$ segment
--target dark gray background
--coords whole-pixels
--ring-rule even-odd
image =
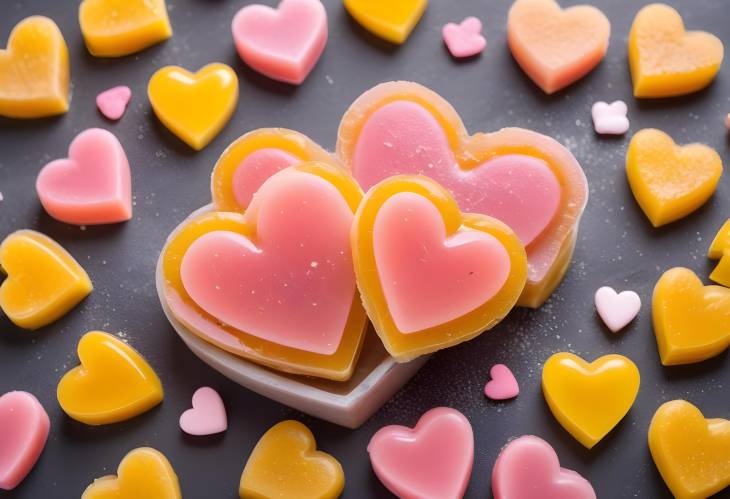
[[[670,496],[650,458],[646,442],[647,426],[657,406],[670,399],[685,398],[698,405],[707,417],[730,417],[728,355],[685,367],[663,368],[659,362],[650,320],[651,289],[661,273],[672,266],[689,266],[705,279],[713,265],[704,256],[713,235],[730,213],[730,183],[723,177],[715,196],[702,209],[669,227],[653,230],[631,196],[624,174],[624,153],[631,134],[644,127],[660,127],[680,142],[704,141],[727,159],[730,145],[722,119],[730,109],[730,79],[727,62],[713,85],[693,96],[639,103],[631,96],[625,44],[632,18],[644,2],[632,0],[594,0],[610,18],[613,30],[608,56],[588,77],[554,96],[546,96],[517,68],[506,46],[505,26],[509,0],[434,0],[405,46],[393,47],[372,37],[351,20],[338,0],[326,0],[330,29],[328,46],[315,69],[300,88],[274,82],[249,70],[236,55],[228,28],[233,14],[248,2],[237,0],[167,0],[175,35],[170,40],[138,54],[115,60],[94,59],[85,50],[77,22],[77,1],[2,0],[0,47],[16,22],[33,13],[51,16],[62,29],[70,50],[73,96],[70,113],[54,119],[0,121],[0,236],[21,228],[35,228],[56,239],[79,260],[93,279],[95,291],[66,317],[35,333],[21,330],[0,318],[0,393],[18,388],[36,394],[53,421],[48,445],[33,472],[15,492],[0,492],[0,498],[76,498],[95,477],[115,472],[119,460],[131,449],[148,444],[162,451],[175,467],[185,498],[235,498],[242,466],[262,432],[284,418],[300,419],[313,430],[320,447],[340,459],[346,474],[345,497],[388,497],[371,470],[365,446],[373,433],[386,423],[413,425],[424,411],[441,404],[459,409],[470,419],[476,433],[474,470],[467,496],[475,498],[489,496],[491,467],[506,439],[524,434],[539,434],[556,448],[564,466],[577,470],[591,481],[600,497],[661,497]],[[538,311],[518,309],[490,333],[434,356],[416,377],[359,430],[351,431],[303,415],[237,386],[202,363],[185,348],[163,316],[154,287],[154,266],[165,237],[189,212],[209,202],[209,177],[213,164],[225,146],[244,132],[260,127],[281,126],[298,130],[333,149],[340,116],[359,94],[379,82],[395,79],[414,80],[433,88],[453,104],[471,131],[521,126],[552,135],[572,150],[587,174],[591,191],[571,269],[553,297]],[[82,229],[52,220],[41,209],[33,187],[38,170],[51,159],[66,156],[68,144],[78,132],[97,125],[114,131],[126,150],[133,172],[134,219],[124,224]],[[55,398],[56,383],[64,372],[77,364],[77,340],[92,328],[122,334],[145,355],[163,380],[166,400],[158,407],[128,422],[94,428],[73,421],[62,413]],[[642,383],[636,404],[618,427],[591,451],[584,449],[556,423],[544,402],[539,385],[542,364],[553,352],[570,350],[590,359],[613,352],[629,355],[641,369]],[[174,63],[193,70],[216,60],[233,66],[241,78],[238,110],[221,134],[203,151],[196,154],[160,125],[153,115],[146,97],[147,80],[158,67]],[[194,438],[182,434],[177,423],[195,389],[205,384],[219,389],[228,409],[230,429],[220,437]],[[645,304],[636,322],[620,334],[610,334],[594,315],[592,293],[603,284],[639,292]],[[470,15],[480,16],[489,45],[480,58],[456,63],[442,46],[440,26]],[[730,43],[730,4],[725,0],[673,0],[690,28],[709,30]],[[593,132],[589,108],[595,100],[626,100],[632,127],[625,138],[598,137]],[[482,392],[491,364],[505,361],[520,381],[522,392],[514,402],[488,402]],[[128,84],[135,93],[128,112],[119,123],[108,122],[95,110],[96,93],[118,84]]]

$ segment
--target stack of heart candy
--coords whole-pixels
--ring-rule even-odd
[[[300,410],[351,427],[358,427],[420,367],[429,354],[469,340],[496,326],[515,306],[537,308],[551,296],[569,267],[588,190],[585,174],[571,152],[551,138],[519,127],[470,135],[453,107],[436,93],[414,82],[383,82],[358,97],[341,119],[335,152],[330,153],[299,132],[283,129],[259,129],[243,135],[224,151],[211,173],[211,203],[190,215],[170,235],[160,255],[156,278],[162,307],[178,333],[196,354],[239,383]],[[466,492],[474,460],[474,435],[468,419],[455,409],[440,407],[424,413],[414,428],[388,425],[374,434],[367,449],[375,474],[389,490],[401,498],[461,498]],[[607,52],[611,27],[603,12],[586,4],[563,9],[553,0],[515,0],[507,19],[507,43],[518,65],[545,94],[559,92],[591,72]],[[688,364],[714,357],[730,344],[730,220],[713,240],[707,256],[719,262],[709,278],[720,285],[707,286],[688,268],[671,268],[656,283],[652,305],[654,329],[662,365]],[[67,158],[50,161],[37,176],[36,189],[41,205],[54,220],[78,225],[123,223],[132,217],[132,174],[122,143],[109,131],[90,127],[71,141]],[[80,365],[63,374],[57,386],[57,402],[68,417],[90,426],[126,421],[159,405],[165,396],[161,381],[146,359],[122,339],[101,331],[90,331],[77,344]],[[542,390],[548,407],[560,425],[588,450],[597,445],[629,412],[639,392],[640,371],[628,357],[607,354],[590,363],[571,353],[558,352],[542,368]],[[0,308],[13,323],[25,329],[39,329],[60,318],[92,292],[92,281],[72,255],[49,237],[29,229],[10,233],[0,245],[0,265],[8,276],[0,287]],[[685,31],[681,16],[669,6],[654,3],[638,11],[628,39],[629,66],[636,98],[672,97],[700,90],[713,81],[723,58],[723,44],[710,33]],[[654,228],[669,224],[699,209],[713,195],[723,169],[718,153],[703,144],[678,145],[664,132],[647,128],[633,135],[626,157],[627,179],[637,201]],[[302,85],[325,50],[328,37],[328,15],[320,0],[282,0],[276,9],[261,5],[246,5],[231,20],[233,44],[246,65],[275,81]],[[659,407],[648,430],[649,449],[661,475],[676,498],[707,498],[728,485],[730,422],[706,418],[690,402],[674,400]],[[51,19],[35,15],[20,22],[10,33],[7,50],[0,50],[0,116],[34,118],[65,113],[69,109],[70,61],[62,33]],[[240,497],[338,497],[346,485],[342,467],[334,457],[319,450],[307,426],[286,420],[267,430],[253,449],[239,481]],[[239,92],[238,75],[226,64],[211,62],[195,73],[174,65],[160,68],[150,77],[147,93],[153,113],[175,135],[195,150],[206,148],[236,112]],[[563,468],[548,442],[529,434],[507,442],[491,470],[495,499],[596,499],[592,485],[577,473]],[[88,51],[98,58],[130,55],[173,36],[164,0],[82,0],[79,9],[79,25]],[[14,489],[35,465],[49,436],[50,419],[40,402],[28,392],[12,391],[0,396],[0,489]],[[171,463],[157,450],[146,447],[131,450],[119,464],[117,475],[98,478],[83,492],[82,499],[180,499],[181,489]],[[428,0],[343,0],[344,7],[363,28],[393,44],[404,44],[426,9]],[[193,436],[225,432],[229,421],[220,395],[210,387],[201,387],[179,419],[180,429]],[[598,314],[613,333],[625,328],[639,312],[641,300],[636,293],[603,287],[594,296]],[[461,24],[447,23],[441,32],[454,58],[474,57],[487,47],[480,20],[469,16]],[[597,134],[624,134],[629,128],[626,102],[597,102],[591,110]],[[497,364],[484,393],[494,401],[517,397],[520,387],[508,367]],[[122,84],[98,94],[97,107],[110,120],[121,119],[133,92]]]

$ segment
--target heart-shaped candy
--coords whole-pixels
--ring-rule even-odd
[[[422,16],[428,4],[428,0],[400,0],[396,2],[389,0],[344,0],[344,6],[352,17],[364,28],[376,36],[395,44],[400,44],[404,43]]]
[[[629,184],[638,203],[655,228],[679,219],[693,212],[705,203],[714,193],[723,170],[722,160],[715,150],[702,144],[677,145],[668,134],[656,129],[645,129],[636,133],[631,140],[626,157],[626,171]]]
[[[638,314],[641,307],[641,299],[637,293],[629,290],[618,293],[612,288],[607,286],[603,286],[596,291],[594,298],[595,306],[599,315],[608,328],[614,333],[619,331],[634,319]]]
[[[367,447],[373,469],[380,480],[391,492],[402,498],[443,499],[457,499],[462,497],[466,489],[472,472],[474,439],[471,425],[465,416],[455,409],[440,407],[428,411],[420,418],[414,429],[397,425],[384,426],[374,434]]]
[[[676,365],[698,362],[715,356],[727,349],[730,344],[730,289],[720,286],[703,286],[701,281],[691,270],[684,268],[672,268],[664,273],[658,281],[654,289],[652,305],[654,330],[662,365]]]
[[[255,70],[273,79],[297,85],[303,82],[319,59],[326,45],[328,32],[326,11],[320,0],[282,0],[277,9],[258,4],[247,5],[238,12],[232,21],[232,31],[235,44],[240,57]]]
[[[551,411],[561,425],[584,446],[590,449],[612,430],[629,411],[638,393],[640,381],[639,370],[633,362],[626,357],[614,354],[604,356],[590,363],[571,353],[563,352],[552,355],[545,363],[542,374],[542,386],[543,394]]]
[[[278,423],[267,431],[257,443],[246,464],[241,477],[239,492],[241,498],[272,498],[289,499],[310,498],[333,499],[338,498],[344,487],[344,474],[340,463],[332,456],[316,449],[316,442],[310,430],[304,424],[291,420]]]
[[[217,161],[212,174],[211,188],[213,204],[220,211],[243,212],[248,206],[254,194],[266,180],[275,173],[289,166],[314,161],[338,165],[337,159],[306,136],[298,132],[281,128],[266,128],[252,131],[240,137],[228,146]]]
[[[457,113],[443,98],[418,84],[407,82],[390,82],[376,86],[358,98],[342,118],[338,135],[337,154],[365,190],[386,178],[400,174],[421,174],[432,178],[448,189],[464,212],[483,214],[499,219],[511,227],[526,247],[529,267],[528,281],[518,304],[538,307],[559,283],[568,267],[575,242],[577,226],[587,198],[587,183],[582,170],[569,151],[551,138],[524,129],[508,128],[494,133],[469,136]]]
[[[0,307],[8,318],[18,326],[29,329],[37,329],[57,320],[77,304],[93,290],[92,283],[84,270],[72,256],[56,242],[41,233],[30,230],[21,230],[9,234],[0,245],[0,266],[8,276],[0,287]]]
[[[50,426],[49,417],[40,402],[30,393],[19,391],[12,391],[0,396],[0,490],[11,490],[21,483],[32,469],[40,456],[46,444]]]
[[[628,42],[628,53],[635,97],[642,98],[668,97],[692,93],[705,87],[710,84],[719,70],[723,58],[724,50],[722,42],[712,34],[700,31],[685,32],[684,23],[679,13],[667,4],[655,3],[644,7],[637,13],[632,25]]]
[[[495,463],[492,473],[492,490],[495,499],[595,499],[596,495],[591,483],[574,471],[562,468],[555,450],[545,441],[535,436],[527,435],[511,441],[502,449]]]
[[[130,88],[126,86],[116,86],[100,93],[96,98],[97,109],[107,118],[111,120],[118,120],[122,117],[131,98],[132,94]]]
[[[93,128],[80,133],[71,143],[68,158],[55,160],[44,166],[37,177],[36,190],[43,207],[53,218],[68,223],[82,225],[114,223],[129,220],[132,214],[131,177],[130,168],[123,147],[112,133],[103,129]]]
[[[193,394],[192,401],[192,408],[185,411],[180,417],[179,424],[182,430],[190,435],[201,436],[210,435],[223,432],[227,429],[227,416],[223,402],[220,396],[213,388],[207,387],[201,387]]]
[[[627,117],[627,106],[625,102],[618,100],[609,104],[603,101],[599,101],[593,104],[591,111],[595,131],[599,134],[622,135],[629,129],[629,121]]]
[[[163,398],[163,391],[161,383],[155,372],[138,352],[128,345],[114,336],[100,331],[91,331],[82,337],[78,345],[78,354],[81,365],[70,370],[61,379],[57,388],[57,397],[61,407],[67,415],[76,420],[91,425],[102,425],[126,420],[147,411],[161,402]]]
[[[684,400],[674,400],[661,405],[652,418],[648,433],[649,448],[656,467],[675,498],[682,499],[704,499],[712,496],[730,485],[730,421],[723,419],[706,419],[697,407]]]
[[[69,58],[66,43],[60,30],[53,20],[42,16],[31,16],[18,23],[10,33],[6,50],[0,49],[0,116],[15,118],[35,118],[62,114],[68,111],[69,103]]]
[[[81,29],[87,48],[92,55],[99,57],[118,57],[134,53],[172,37],[172,30],[168,17],[165,0],[83,0],[79,7],[79,20]]]
[[[711,280],[725,287],[730,287],[730,218],[723,225],[714,238],[708,251],[708,258],[719,261],[709,277]]]
[[[513,307],[523,289],[527,273],[525,252],[519,240],[509,227],[485,215],[463,214],[446,189],[427,177],[402,175],[385,180],[368,191],[356,214],[351,236],[357,282],[366,309],[375,329],[389,353],[401,362],[471,339],[497,324]]]
[[[147,447],[143,447],[132,450],[123,458],[118,467],[117,476],[109,475],[96,479],[85,490],[80,499],[181,499],[181,493],[177,477],[174,470],[165,456],[157,450]]]
[[[507,38],[510,49],[515,59],[528,76],[547,94],[555,93],[586,75],[603,59],[607,50],[610,36],[610,22],[601,11],[591,5],[577,5],[563,10],[555,0],[516,0],[510,9],[507,24]]]
[[[168,129],[195,150],[201,150],[221,131],[234,112],[238,101],[238,79],[233,69],[223,63],[214,63],[205,66],[193,74],[182,68],[174,66],[163,67],[153,74],[148,85],[148,96],[155,114]]]
[[[490,370],[490,374],[491,380],[485,385],[484,392],[487,397],[493,400],[504,400],[516,397],[519,393],[519,385],[512,371],[505,364],[495,364]]]
[[[471,57],[480,53],[486,48],[486,39],[481,35],[482,27],[482,23],[477,17],[468,17],[459,24],[451,23],[444,25],[442,32],[442,36],[447,47],[452,56],[459,58]]]
[[[365,314],[357,298],[350,246],[350,230],[355,210],[363,194],[357,184],[342,168],[321,163],[308,163],[281,170],[264,182],[243,215],[216,211],[206,213],[184,223],[172,236],[164,251],[165,295],[173,315],[197,335],[232,353],[284,371],[341,380],[348,379],[352,374],[367,323]]]

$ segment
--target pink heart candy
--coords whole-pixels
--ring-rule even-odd
[[[32,394],[21,391],[12,391],[0,396],[0,489],[10,490],[19,485],[32,469],[40,456],[46,444],[50,426],[49,417],[40,403]]]
[[[222,400],[220,396],[213,388],[207,387],[201,387],[193,394],[192,401],[192,407],[184,412],[180,417],[179,423],[181,430],[188,434],[198,436],[203,436],[215,434],[226,431],[227,427],[227,417],[225,408]]]
[[[350,229],[354,216],[349,206],[336,187],[318,176],[287,168],[271,176],[256,193],[244,216],[248,224],[257,228],[255,242],[236,232],[218,231],[206,233],[190,245],[182,260],[181,277],[185,290],[200,307],[224,323],[262,339],[301,350],[329,355],[337,350],[349,315],[355,289],[355,280],[349,238]]]
[[[126,86],[117,86],[102,92],[96,96],[96,103],[99,110],[105,117],[111,120],[118,120],[122,117],[131,98],[132,94],[130,88]]]
[[[367,447],[374,472],[385,486],[398,497],[405,499],[456,499],[462,497],[467,487],[471,474],[473,463],[473,434],[471,425],[464,415],[455,409],[440,407],[428,411],[420,419],[414,429],[397,425],[386,426],[375,433]]]
[[[378,272],[390,313],[399,331],[405,334],[415,333],[450,321],[468,313],[490,300],[503,286],[510,274],[510,259],[506,249],[494,236],[480,231],[460,231],[447,239],[444,221],[437,207],[422,195],[405,192],[392,195],[380,208],[373,227],[373,243]]]
[[[445,43],[449,51],[454,57],[459,58],[471,57],[482,52],[486,46],[486,39],[481,35],[482,25],[481,21],[475,17],[468,17],[459,24],[451,23],[446,24],[442,30],[442,35]]]
[[[44,166],[37,177],[36,188],[41,203],[50,216],[64,222],[81,225],[114,223],[128,220],[132,217],[131,174],[127,158],[121,145],[113,134],[103,129],[92,128],[81,132],[71,143],[69,150],[69,158],[55,160]]]
[[[596,499],[595,491],[589,482],[577,473],[560,467],[558,457],[553,448],[546,441],[534,436],[522,436],[508,443],[501,451],[494,465],[492,476],[492,491],[495,499]]]
[[[487,397],[493,400],[504,400],[516,397],[519,393],[519,386],[517,381],[510,369],[505,364],[495,364],[490,370],[490,376],[492,379],[485,385],[484,392]]]
[[[608,328],[613,332],[617,332],[623,328],[637,316],[641,307],[641,300],[638,294],[633,291],[623,291],[619,294],[611,287],[605,286],[598,289],[595,294],[595,306],[599,315]]]
[[[594,103],[591,110],[592,117],[596,133],[601,134],[623,135],[628,130],[630,125],[627,116],[627,105],[621,99],[608,104],[602,101]]]
[[[277,9],[257,4],[246,6],[237,13],[232,22],[232,31],[235,45],[240,56],[247,64],[257,71],[273,79],[294,84],[302,83],[321,56],[328,39],[327,14],[320,0],[282,0]]]
[[[255,151],[248,155],[236,168],[232,181],[232,188],[236,201],[242,206],[248,206],[259,187],[273,174],[289,166],[301,163],[301,160],[284,150],[276,148],[264,148]]]

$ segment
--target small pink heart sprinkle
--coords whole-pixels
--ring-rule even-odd
[[[226,431],[227,427],[227,417],[224,404],[220,396],[213,388],[207,387],[200,387],[194,394],[192,398],[192,408],[185,411],[180,417],[180,428],[186,433],[197,436],[201,436],[210,435]]]
[[[445,43],[452,56],[459,58],[471,57],[480,53],[485,49],[487,43],[485,38],[481,35],[482,25],[481,21],[475,17],[468,17],[459,24],[451,23],[446,24],[442,30],[442,35]]]
[[[595,306],[599,315],[608,328],[614,333],[619,331],[635,318],[638,314],[641,307],[641,300],[638,294],[633,291],[623,291],[619,294],[611,287],[605,286],[598,289],[595,294]]]
[[[99,110],[105,117],[111,120],[118,120],[122,117],[131,98],[132,94],[130,88],[126,86],[118,86],[99,93],[96,98],[96,103]]]
[[[629,128],[629,121],[627,117],[627,105],[622,100],[617,100],[610,104],[600,101],[593,104],[591,112],[596,133],[600,134],[623,135]]]
[[[496,364],[491,368],[490,373],[491,380],[485,385],[484,392],[487,397],[493,400],[504,400],[516,397],[519,393],[519,386],[517,381],[510,369],[505,364]]]

